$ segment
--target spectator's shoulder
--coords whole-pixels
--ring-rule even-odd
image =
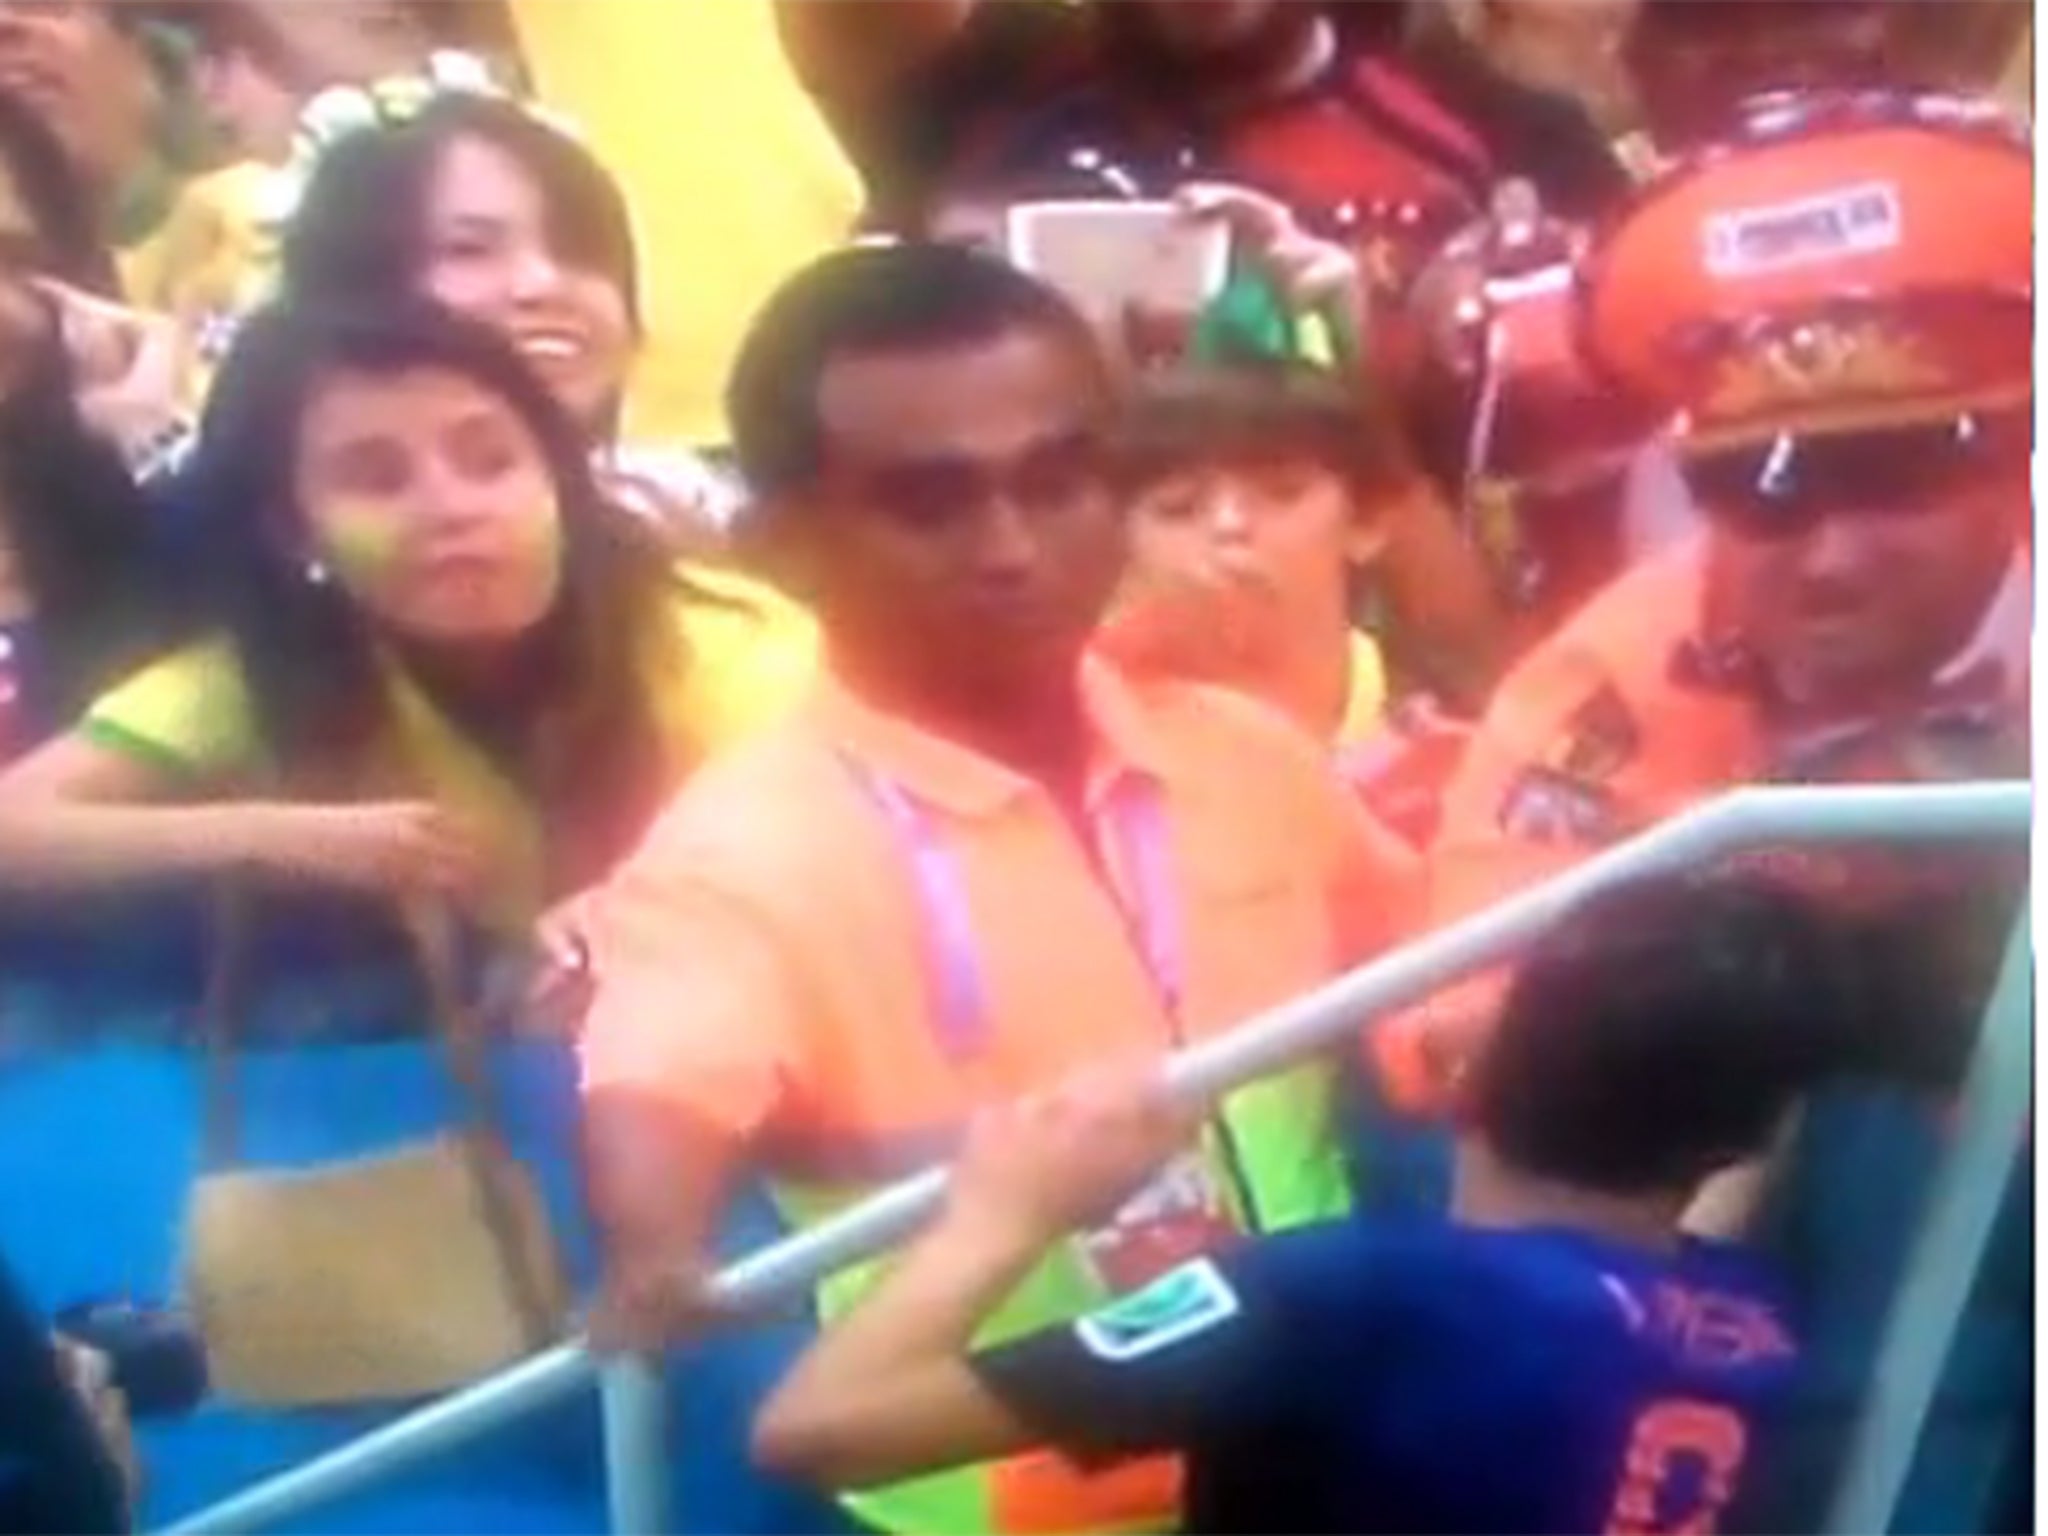
[[[1437,1267],[1440,1237],[1408,1219],[1371,1220],[1351,1215],[1262,1237],[1227,1260],[1224,1274],[1250,1305],[1282,1313],[1308,1332],[1321,1332],[1378,1314],[1409,1285],[1411,1276]],[[1430,1227],[1441,1229],[1447,1224],[1432,1220]]]
[[[1336,820],[1356,813],[1356,804],[1337,768],[1333,749],[1275,708],[1240,691],[1185,681],[1159,679],[1133,685],[1144,704],[1149,724],[1169,762],[1169,771],[1201,804],[1229,806],[1233,817],[1263,817],[1268,831],[1292,844],[1295,833],[1317,845],[1325,843]]]
[[[1284,766],[1293,772],[1312,767],[1328,772],[1329,752],[1313,736],[1279,710],[1244,692],[1208,684],[1163,678],[1129,683],[1171,749],[1192,760],[1240,773]]]
[[[1559,640],[1602,655],[1618,666],[1654,653],[1661,663],[1670,646],[1701,625],[1706,594],[1706,550],[1701,538],[1690,538],[1627,570],[1590,599],[1559,632]]]
[[[1503,679],[1488,717],[1540,715],[1559,726],[1589,699],[1608,691],[1635,705],[1668,691],[1673,650],[1702,624],[1705,587],[1702,552],[1697,542],[1690,542],[1627,572],[1597,594],[1551,637],[1538,644]]]
[[[151,661],[105,691],[88,706],[78,727],[81,734],[95,743],[182,773],[221,770],[244,761],[256,750],[258,730],[239,651],[231,638],[215,636],[196,640]]]
[[[1444,890],[1464,890],[1447,876],[1446,847],[1474,838],[1491,843],[1504,831],[1520,842],[1583,849],[1606,841],[1651,815],[1687,784],[1713,782],[1730,745],[1728,699],[1684,687],[1674,679],[1674,659],[1682,642],[1701,628],[1704,580],[1697,546],[1689,544],[1623,575],[1514,667],[1496,690],[1447,793],[1434,867]],[[1451,910],[1467,910],[1477,887],[1449,900]]]
[[[820,864],[830,861],[834,844],[844,841],[846,790],[843,769],[806,708],[799,707],[705,762],[676,794],[650,831],[643,853],[669,867],[688,870],[692,879],[775,908],[785,895],[814,883]]]
[[[671,732],[715,757],[770,724],[787,718],[806,694],[814,678],[818,644],[816,628],[807,612],[773,589],[735,573],[693,563],[677,566],[672,618],[683,645],[681,677],[662,685],[657,703]]]

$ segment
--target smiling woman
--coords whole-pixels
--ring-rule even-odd
[[[427,296],[504,333],[586,435],[608,492],[690,544],[715,534],[734,512],[736,493],[701,461],[677,447],[617,444],[619,413],[642,333],[637,254],[626,204],[613,178],[580,141],[511,100],[458,90],[440,96],[407,121],[356,131],[323,154],[288,234],[283,253],[285,291],[299,301],[382,305]]]

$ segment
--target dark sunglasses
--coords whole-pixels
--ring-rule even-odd
[[[1875,517],[1921,510],[2007,466],[2024,466],[2031,443],[2031,420],[2023,409],[1990,414],[1964,413],[1947,420],[1821,436],[1789,434],[1682,459],[1681,470],[1696,503],[1713,522],[1758,539],[1799,536],[1827,517]]]

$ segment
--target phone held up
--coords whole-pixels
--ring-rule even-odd
[[[1065,294],[1096,328],[1122,363],[1138,367],[1183,353],[1195,318],[1223,289],[1230,273],[1229,231],[1219,222],[1195,218],[1170,202],[1044,201],[1017,204],[1008,211],[1006,236],[1009,259]]]

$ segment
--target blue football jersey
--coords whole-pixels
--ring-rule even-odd
[[[975,1367],[988,1386],[1044,1438],[1085,1463],[1174,1448],[1188,1455],[1187,1526],[1194,1531],[1588,1533],[1712,1532],[1763,1450],[1770,1413],[1787,1388],[1797,1355],[1774,1290],[1743,1253],[1694,1242],[1656,1253],[1560,1229],[1488,1229],[1359,1219],[1273,1237],[1185,1267],[1093,1316],[978,1355]]]

